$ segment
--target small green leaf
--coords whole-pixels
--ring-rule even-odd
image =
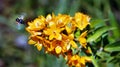
[[[120,51],[120,41],[117,41],[117,42],[110,44],[104,47],[104,50],[110,52],[116,51]]]
[[[77,30],[75,33],[75,37],[79,37],[80,35],[80,30]]]
[[[111,57],[107,59],[107,63],[112,62],[115,58],[116,57]]]
[[[96,28],[107,25],[105,23],[106,20],[101,19],[97,19],[92,21],[91,22],[91,28]]]
[[[107,60],[110,56],[108,53],[97,51],[96,55],[97,53],[97,57],[98,56],[102,59]]]
[[[112,30],[116,28],[114,27],[110,27],[112,28],[107,27],[103,27],[101,28],[96,31],[95,32],[93,35],[88,37],[87,42],[97,41],[95,40],[97,39],[104,33],[110,30]]]

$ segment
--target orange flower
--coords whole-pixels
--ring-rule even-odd
[[[76,13],[74,17],[72,17],[69,15],[63,14],[59,14],[56,16],[53,14],[48,14],[47,17],[40,16],[33,21],[32,22],[28,22],[28,27],[26,29],[30,34],[29,40],[28,42],[29,44],[33,44],[33,45],[38,48],[36,49],[39,51],[43,49],[41,48],[44,48],[46,53],[49,53],[54,55],[58,57],[60,55],[64,56],[64,58],[67,58],[67,63],[69,66],[82,67],[82,66],[85,67],[86,60],[87,62],[89,58],[87,57],[82,57],[77,55],[73,55],[73,53],[72,48],[73,50],[78,48],[78,46],[76,42],[80,42],[81,45],[85,48],[86,48],[87,42],[85,37],[87,36],[87,31],[84,32],[79,36],[78,41],[75,39],[74,35],[75,35],[74,33],[79,30],[80,31],[87,27],[88,23],[89,25],[89,20],[90,20],[89,16],[85,15],[81,13]]]
[[[66,45],[64,41],[55,40],[55,38],[52,42],[51,40],[51,43],[45,43],[43,44],[45,45],[46,44],[46,46],[43,47],[45,47],[45,49],[46,53],[50,53],[56,55],[57,56],[66,52],[67,50],[68,52],[67,47],[67,43]]]
[[[72,55],[74,56],[70,56],[72,57],[68,59],[67,64],[72,67],[72,66],[77,67],[85,67],[85,63],[88,61],[92,61],[91,60],[90,58],[85,56],[81,57],[78,55]]]
[[[49,42],[52,42],[48,44],[48,42],[46,46],[44,46],[46,50],[44,50],[48,53],[51,53],[55,55],[63,54],[69,50],[71,45],[73,48],[77,48],[78,47],[76,43],[73,41],[74,37],[73,34],[69,35],[69,36],[62,34],[62,40],[58,40],[54,39]],[[46,43],[45,42],[45,44],[46,44]]]
[[[72,34],[66,35],[62,34],[63,39],[61,40],[66,41],[66,43],[74,48],[78,48],[78,47],[74,40],[74,34]]]
[[[32,22],[28,22],[28,27],[26,29],[28,32],[33,31],[38,31],[44,28],[45,27],[45,23],[43,22],[45,22],[45,18],[42,16],[41,16],[37,18]]]
[[[68,46],[65,41],[58,41],[58,40],[56,40],[52,42],[52,45],[55,45],[55,51],[58,54],[61,52],[63,53],[67,51],[67,47]],[[57,49],[58,48],[58,49]],[[60,51],[60,52],[59,51]],[[59,52],[59,53],[58,52]]]

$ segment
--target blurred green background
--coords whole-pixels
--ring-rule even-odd
[[[15,20],[15,19],[23,13],[26,13],[28,18],[31,18],[36,17],[40,15],[44,15],[45,16],[50,13],[55,13],[56,15],[59,13],[65,14],[69,14],[72,16],[74,16],[75,12],[81,12],[87,14],[93,19],[90,20],[96,20],[96,19],[100,22],[101,20],[105,20],[107,21],[103,21],[109,26],[115,27],[118,28],[111,32],[111,34],[110,41],[112,42],[120,40],[120,1],[118,0],[0,0],[0,67],[69,67],[66,65],[66,61],[61,57],[56,59],[56,57],[51,55],[46,54],[45,55],[43,50],[39,52],[34,46],[31,46],[27,44],[27,39],[29,34],[25,31],[24,26],[19,26],[21,27],[19,30]],[[115,67],[110,65],[109,65],[108,67]]]

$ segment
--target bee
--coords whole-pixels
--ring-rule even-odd
[[[19,17],[16,18],[17,26],[18,29],[21,29],[22,26],[28,26],[28,22],[31,21],[33,21],[34,20],[36,16],[29,15],[31,16],[28,18],[26,13],[22,13]]]
[[[20,24],[24,24],[25,23],[23,19],[23,18],[18,17],[17,19],[16,17],[16,22]]]
[[[23,25],[21,24],[26,25],[25,16],[27,15],[24,13],[22,14],[18,17],[16,18],[17,28],[20,30],[22,26]]]
[[[18,17],[16,18],[16,22],[20,24],[25,24],[25,20],[24,22],[26,14],[24,13],[22,14]]]

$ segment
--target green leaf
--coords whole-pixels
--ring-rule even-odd
[[[114,57],[107,58],[107,63],[112,62],[113,61],[115,57],[113,56]]]
[[[79,37],[80,35],[80,30],[77,30],[77,32],[75,32],[75,37]]]
[[[105,22],[106,21],[108,20],[106,19],[107,20],[99,19],[94,19],[96,20],[92,20],[91,23],[91,28],[96,28],[101,27],[106,25]]]
[[[88,37],[87,42],[89,42],[96,41],[101,35],[102,37],[102,34],[110,30],[112,30],[116,28],[114,27],[110,27],[112,28],[107,27],[103,27],[101,28],[96,31],[95,32],[93,35]]]
[[[111,55],[107,53],[102,51],[97,51],[96,55],[97,53],[97,57],[98,55],[101,59],[102,60],[107,60],[110,56]]]
[[[108,12],[108,16],[110,20],[110,23],[112,27],[116,27],[115,31],[114,29],[113,32],[113,36],[118,39],[120,36],[119,32],[120,32],[119,28],[119,24],[118,24],[116,19],[112,11],[110,9]]]
[[[120,41],[117,41],[117,42],[110,44],[104,47],[104,50],[110,52],[116,51],[120,51]]]

